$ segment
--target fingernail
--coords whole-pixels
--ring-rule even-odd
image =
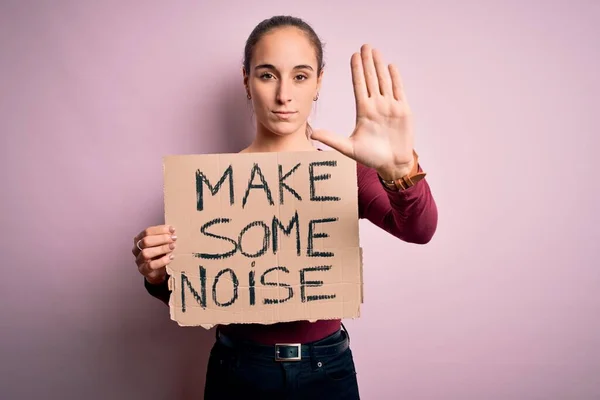
[[[171,233],[174,233],[175,231],[174,227],[172,226],[170,226],[169,229]]]
[[[172,235],[171,238],[173,240],[177,240],[177,236],[176,235]]]
[[[169,246],[170,249],[173,250],[175,249],[175,244],[173,243],[172,242]]]
[[[172,260],[174,259],[174,255],[172,254],[168,257]]]

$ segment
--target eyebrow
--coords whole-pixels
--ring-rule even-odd
[[[255,69],[265,69],[276,70],[276,68],[271,64],[260,64],[255,67]],[[312,71],[314,71],[314,69],[309,65],[298,65],[294,67],[294,70],[303,69],[308,69]]]

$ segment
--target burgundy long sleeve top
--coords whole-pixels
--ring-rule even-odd
[[[357,163],[358,198],[359,218],[365,218],[395,237],[406,242],[418,244],[424,244],[430,241],[437,228],[438,213],[436,204],[427,181],[423,179],[410,188],[399,192],[387,189],[379,180],[376,171],[361,164]],[[341,325],[341,320],[322,320],[314,322],[300,321],[270,324],[239,324],[223,325],[219,327],[222,333],[229,336],[265,344],[286,343],[305,343],[321,339],[337,331]],[[167,281],[157,285],[150,284],[144,279],[146,289],[153,296],[161,300],[168,305],[170,294]],[[417,169],[422,170],[420,164]]]

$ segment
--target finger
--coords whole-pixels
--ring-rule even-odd
[[[172,243],[154,247],[145,248],[137,255],[136,262],[140,263],[148,261],[172,252],[176,247],[175,243]]]
[[[353,147],[351,142],[349,138],[341,136],[332,132],[324,130],[315,130],[312,135],[311,138],[316,140],[332,148],[349,157],[353,158]]]
[[[140,239],[140,246],[143,250],[154,247],[175,242],[177,239],[177,235],[165,234],[156,235],[146,236]],[[137,241],[136,243],[136,249],[137,247]]]
[[[149,261],[147,264],[148,269],[152,271],[155,271],[164,267],[167,265],[174,259],[174,256],[171,252],[170,254],[164,255],[164,256],[154,260]]]
[[[138,249],[137,240],[132,247],[132,252],[135,257],[137,258],[141,251],[139,247]],[[141,246],[141,243],[140,244]]]
[[[363,101],[368,98],[368,93],[366,85],[362,62],[361,57],[359,53],[354,53],[351,58],[351,63],[352,79],[354,90],[355,97],[357,105]]]
[[[149,263],[144,263],[143,265],[138,268],[141,275],[152,280],[153,280],[161,276],[162,276],[166,275],[166,271],[165,267],[160,268],[156,269],[151,269]]]
[[[143,231],[134,238],[134,245],[132,249],[133,255],[137,258],[141,253],[140,247],[143,249],[158,246],[165,243],[170,243],[174,242],[178,238],[174,235],[159,235],[160,237],[156,235],[144,236],[148,233],[160,232],[163,231],[174,232],[174,228],[170,226],[164,225],[160,225],[162,226],[151,227]]]
[[[377,75],[373,59],[372,51],[370,46],[365,44],[361,48],[361,55],[365,79],[368,93],[369,93],[369,98],[380,94],[380,92]]]
[[[143,261],[137,263],[139,272],[144,276],[149,277],[155,277],[160,270],[165,268],[174,258],[174,253],[168,253],[168,254],[157,257],[156,258]]]
[[[135,236],[134,241],[134,245],[139,240],[147,236],[157,235],[164,234],[171,234],[175,232],[175,228],[170,225],[159,225],[153,226],[147,228],[139,233],[139,234]]]
[[[393,94],[394,98],[399,101],[406,101],[403,83],[399,71],[395,65],[389,64],[389,70],[392,84]]]
[[[392,87],[392,83],[389,70],[388,69],[384,62],[383,57],[380,51],[375,49],[372,51],[373,59],[378,79],[378,84],[381,95],[386,96],[393,96]]]

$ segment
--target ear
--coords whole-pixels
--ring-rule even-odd
[[[319,75],[317,79],[317,88],[316,92],[319,93],[321,89],[323,75],[324,73],[324,68],[322,68]]]
[[[245,67],[242,66],[243,83],[246,91],[248,91],[249,90],[248,85],[248,81],[249,79],[247,71],[246,71]]]

